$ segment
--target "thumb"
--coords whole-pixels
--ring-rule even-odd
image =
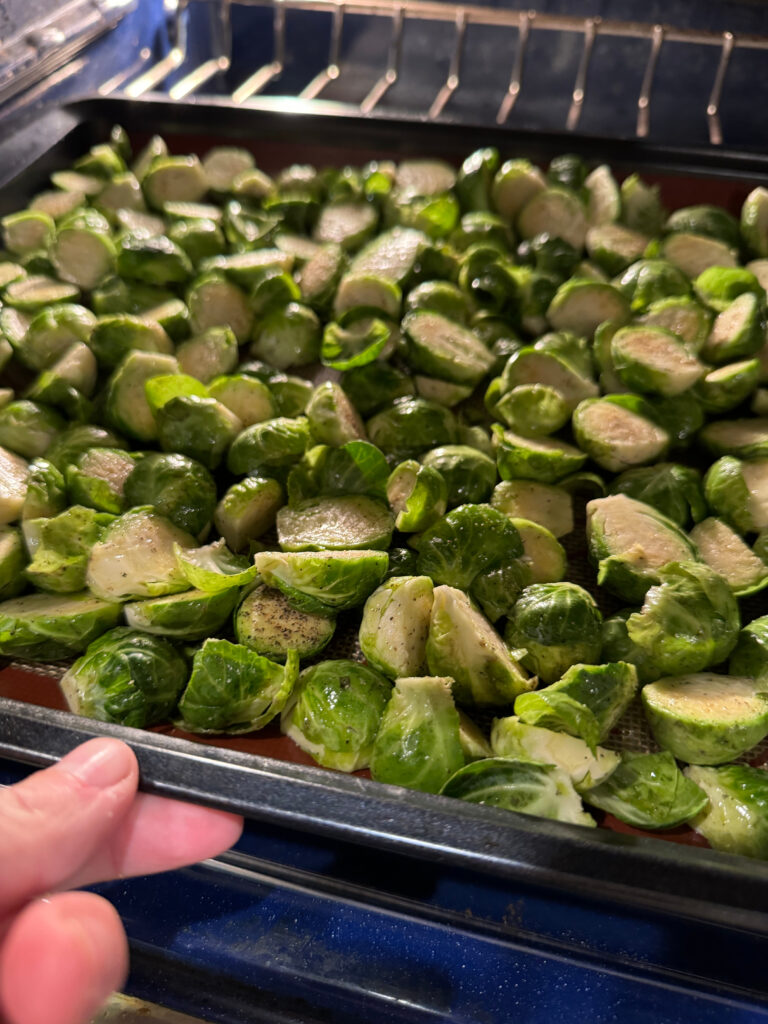
[[[131,806],[137,787],[138,769],[135,757],[128,746],[114,739],[98,738],[79,746],[53,767],[36,773],[23,781],[0,792],[0,919],[38,895],[46,893],[73,876],[118,825]]]

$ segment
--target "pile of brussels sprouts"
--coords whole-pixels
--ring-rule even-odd
[[[719,849],[768,858],[768,772],[736,761],[768,735],[768,615],[743,622],[739,601],[768,586],[768,189],[754,189],[740,217],[706,204],[665,213],[656,188],[563,155],[544,173],[522,158],[503,163],[493,148],[473,152],[458,171],[437,160],[382,161],[333,171],[293,165],[271,178],[244,149],[218,147],[199,157],[171,155],[158,136],[133,158],[125,132],[116,128],[20,212],[2,219],[0,354],[8,382],[0,417],[0,654],[29,661],[73,660],[60,685],[73,712],[138,727],[171,721],[194,734],[247,734],[273,721],[320,764],[347,772],[367,768],[376,780],[584,825],[597,823],[585,806],[646,830],[690,823]],[[622,753],[602,745],[638,693],[659,752]],[[576,522],[594,567],[590,591],[567,578]],[[365,661],[323,658],[323,649],[352,623]]]

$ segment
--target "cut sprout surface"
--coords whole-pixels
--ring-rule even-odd
[[[343,771],[370,769],[374,780],[590,826],[607,811],[629,824],[656,830],[690,821],[716,849],[767,858],[768,772],[734,763],[768,736],[768,382],[766,189],[753,188],[738,215],[707,204],[664,211],[658,187],[566,154],[544,168],[482,148],[456,169],[436,159],[381,160],[343,169],[258,167],[258,146],[173,155],[159,136],[133,157],[124,132],[116,131],[0,225],[0,365],[9,371],[0,406],[0,655],[30,661],[71,660],[63,690],[72,711],[103,721],[139,726],[171,721],[200,734],[248,734],[272,722],[321,765]],[[611,730],[633,700],[661,751],[620,751]],[[737,788],[741,827],[726,829]],[[350,627],[358,634],[356,661],[344,645]]]

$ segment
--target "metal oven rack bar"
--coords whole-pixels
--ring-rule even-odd
[[[174,100],[189,99],[211,85],[219,93],[227,93],[235,104],[246,106],[266,89],[278,86],[286,65],[286,25],[293,16],[309,12],[323,12],[332,20],[327,63],[294,97],[310,103],[320,98],[330,84],[344,78],[348,70],[344,45],[344,21],[351,16],[375,19],[389,39],[385,64],[372,87],[363,95],[340,104],[350,111],[371,115],[403,74],[403,38],[406,25],[413,20],[443,24],[453,31],[453,50],[445,80],[426,109],[404,109],[400,112],[429,120],[446,119],[446,106],[461,87],[467,30],[473,26],[510,31],[514,43],[508,88],[498,98],[495,120],[500,126],[507,123],[523,91],[526,59],[534,35],[558,33],[573,36],[574,48],[582,48],[564,127],[574,133],[579,127],[587,93],[593,53],[597,42],[627,40],[648,44],[640,90],[634,101],[634,137],[645,138],[651,133],[651,110],[657,66],[663,49],[671,44],[705,48],[719,59],[713,79],[702,78],[697,102],[712,145],[722,145],[721,100],[734,51],[768,51],[768,34],[746,34],[596,17],[586,18],[527,9],[518,10],[427,0],[408,0],[392,3],[387,0],[174,0],[169,5],[172,45],[151,67],[121,85],[121,92],[132,99],[148,95],[172,79],[166,93]],[[266,8],[272,11],[271,58],[236,83],[229,82],[227,73],[233,70],[232,14],[235,8]],[[186,24],[193,7],[207,6],[215,27],[210,40],[210,51],[202,61],[188,51]]]

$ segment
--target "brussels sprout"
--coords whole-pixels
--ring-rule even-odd
[[[503,616],[510,615],[515,604],[523,589],[531,583],[530,569],[523,557],[513,559],[486,570],[476,576],[471,585],[470,592],[472,598],[480,607],[485,616],[494,623]]]
[[[372,669],[350,660],[323,661],[303,671],[281,718],[281,730],[323,766],[347,772],[355,771],[368,766],[382,715],[392,692],[389,681]]]
[[[359,641],[362,654],[373,667],[393,679],[411,676],[426,666],[426,644],[430,626],[430,615],[433,597],[433,585],[429,577],[401,575],[390,579],[369,596],[364,607],[359,633]]]
[[[2,219],[2,232],[4,247],[16,256],[47,249],[55,237],[56,228],[52,217],[42,211],[29,209],[8,215]]]
[[[418,311],[407,314],[402,323],[408,361],[414,370],[456,383],[474,385],[490,370],[493,364],[493,357],[484,344],[470,331],[436,312]]]
[[[607,274],[619,274],[642,257],[649,241],[648,236],[618,224],[604,224],[590,227],[586,235],[586,247],[591,259]]]
[[[559,538],[571,532],[574,528],[572,496],[564,488],[532,480],[520,479],[510,479],[499,483],[494,489],[490,499],[491,506],[502,512],[511,519],[521,518],[537,523],[551,532],[554,537]]]
[[[258,552],[254,557],[254,563],[259,574],[265,583],[280,590],[295,607],[306,612],[331,615],[363,603],[369,595],[383,580],[388,568],[387,552],[353,550],[310,552]]]
[[[686,448],[704,424],[704,415],[701,405],[692,393],[688,393],[669,398],[654,397],[648,399],[648,405],[657,422],[668,434],[671,447]]]
[[[124,278],[133,279],[156,285],[185,283],[192,274],[193,270],[191,262],[185,252],[165,235],[148,237],[143,234],[128,234],[123,235],[120,240],[117,255],[117,273]],[[86,282],[82,282],[83,287],[90,287]],[[94,284],[104,275],[102,273]]]
[[[757,387],[761,372],[761,364],[756,358],[732,363],[709,371],[696,385],[696,395],[706,412],[717,414],[731,410],[747,399]]]
[[[628,601],[636,603],[642,600],[650,585],[660,582],[662,568],[670,563],[692,561],[696,558],[695,548],[680,528],[671,520],[651,506],[621,493],[605,498],[595,499],[587,504],[587,539],[591,558],[598,563],[598,583]]]
[[[96,322],[96,318],[91,311],[80,305],[60,304],[42,310],[32,317],[26,329],[15,346],[19,360],[27,367],[34,370],[43,370],[59,357],[75,342],[87,342]]]
[[[284,492],[279,482],[270,478],[248,477],[228,489],[217,505],[213,517],[216,528],[234,551],[241,551],[246,547],[249,541],[259,537],[273,526],[277,512],[284,502]]]
[[[15,596],[26,588],[26,579],[24,571],[28,561],[24,543],[21,532],[17,527],[3,526],[0,529],[0,597],[4,600]]]
[[[0,445],[19,455],[29,458],[35,458],[45,454],[56,436],[64,429],[64,421],[56,411],[49,407],[25,399],[11,402],[0,408]]]
[[[192,265],[196,266],[209,259],[223,254],[226,248],[226,241],[222,228],[211,218],[196,217],[175,221],[168,230],[167,236],[173,245],[184,253]]]
[[[608,779],[582,792],[585,802],[610,813],[625,823],[644,829],[667,829],[682,824],[701,812],[707,804],[707,795],[693,782],[681,773],[671,753],[665,752],[642,754],[623,753],[620,764]]]
[[[320,353],[320,324],[316,314],[310,308],[291,301],[285,308],[271,310],[257,325],[251,350],[252,354],[268,362],[277,368],[283,370],[296,366],[306,365],[317,360]]]
[[[630,300],[632,313],[642,312],[653,302],[674,296],[688,296],[691,290],[690,283],[684,273],[676,266],[664,259],[642,259],[632,264],[615,282],[616,286]]]
[[[602,617],[593,599],[584,589],[573,583],[555,583],[551,584],[535,584],[526,588],[517,602],[507,625],[504,638],[510,647],[527,651],[521,660],[522,665],[546,683],[556,682],[572,665],[579,663],[597,663],[602,645],[601,631]]]
[[[389,468],[385,458],[378,448],[366,441],[354,440],[337,447],[317,446],[307,452],[303,461],[297,468],[307,472],[311,478],[302,488],[308,492],[301,497],[311,497],[316,495],[337,496],[358,494],[381,500],[386,499]]]
[[[73,664],[61,679],[61,688],[70,710],[77,714],[102,721],[143,728],[165,721],[170,716],[186,683],[188,672],[185,660],[168,641],[129,628],[119,627],[107,632],[89,645],[84,655]]]
[[[216,485],[208,470],[198,462],[179,454],[153,454],[144,455],[124,482],[125,499],[129,506],[149,506],[181,529],[196,536],[205,532],[212,520],[216,504]]]
[[[758,299],[753,292],[745,292],[729,304],[714,320],[709,336],[702,349],[702,357],[710,363],[719,365],[752,356],[762,348],[765,340],[765,299]]]
[[[189,394],[190,390],[186,385],[188,377],[178,374],[178,363],[172,356],[140,351],[131,351],[120,363],[107,382],[105,401],[106,413],[110,423],[119,431],[142,442],[156,441],[158,434],[156,415],[158,408],[158,390],[164,390],[167,396],[163,400],[163,404],[170,400],[169,389],[155,389],[151,383],[154,379],[170,380],[176,377],[186,384],[183,390],[176,385],[180,393]]]
[[[602,658],[609,662],[623,661],[635,665],[640,683],[648,683],[658,678],[658,672],[653,659],[652,652],[647,652],[642,649],[630,639],[627,628],[627,620],[634,613],[634,609],[626,608],[604,621],[602,632]]]
[[[172,398],[159,409],[156,416],[158,439],[163,450],[188,456],[209,469],[215,469],[221,462],[228,450],[232,450],[247,431],[242,431],[241,421],[226,407],[212,398],[202,398],[190,395]]]
[[[394,520],[386,506],[381,502],[363,495],[343,495],[310,499],[293,506],[286,506],[277,513],[277,529],[280,546],[284,551],[321,550],[385,549],[389,546],[394,525]]]
[[[699,816],[691,822],[692,827],[705,838],[713,849],[763,859],[768,858],[768,777],[764,770],[741,764],[733,764],[718,768],[692,766],[685,769],[686,776],[706,793],[709,803]]]
[[[742,204],[740,228],[742,237],[751,252],[758,256],[764,257],[768,256],[768,191],[765,187],[759,186],[751,191]]]
[[[218,376],[211,381],[208,393],[235,414],[245,427],[271,419],[277,415],[276,404],[268,386],[254,377],[241,373],[239,374]]]
[[[207,593],[217,593],[223,590],[237,589],[253,582],[257,575],[256,567],[244,556],[233,554],[226,546],[222,538],[212,543],[198,548],[183,548],[178,545],[174,545],[174,552],[179,570],[191,586]]]
[[[701,429],[698,439],[704,448],[715,456],[730,455],[748,459],[768,457],[768,417],[762,418],[727,420],[721,420],[709,423]]]
[[[731,655],[729,663],[729,671],[732,675],[750,677],[768,690],[768,615],[753,620],[743,628],[739,634],[737,644]]]
[[[192,673],[179,703],[180,720],[177,725],[189,732],[205,734],[213,733],[235,735],[255,731],[262,728],[280,713],[288,700],[298,677],[299,660],[294,650],[288,653],[285,665],[279,665],[243,646],[220,639],[207,639],[194,656]]]
[[[418,570],[420,574],[431,576],[434,582],[467,590],[478,575],[493,567],[513,561],[523,555],[523,546],[517,531],[504,514],[486,505],[464,505],[453,510],[419,538]]]
[[[611,494],[622,494],[653,507],[684,529],[692,523],[697,523],[707,515],[707,507],[703,492],[700,472],[690,467],[674,463],[658,463],[652,466],[627,470],[616,478],[610,488]]]
[[[557,330],[571,331],[579,336],[591,337],[598,325],[608,319],[621,325],[630,318],[630,304],[628,298],[617,288],[609,284],[582,278],[571,278],[559,287],[546,312],[549,323]]]
[[[573,431],[578,443],[600,466],[613,472],[619,472],[632,466],[644,464],[663,456],[669,446],[670,438],[666,430],[655,421],[653,408],[637,395],[609,395],[602,398],[585,400],[576,409],[573,416]]]
[[[492,201],[494,209],[506,220],[513,221],[527,202],[547,186],[541,171],[524,159],[516,159],[505,162],[494,177],[492,188]]]
[[[523,437],[509,430],[504,430],[498,423],[492,426],[493,434],[493,442],[496,449],[499,476],[504,480],[519,479],[531,479],[546,483],[554,483],[571,473],[580,470],[587,458],[587,454],[567,443],[548,438],[533,438]]]
[[[316,310],[327,311],[331,304],[346,264],[346,258],[342,248],[334,244],[326,244],[318,247],[316,252],[303,264],[296,277],[300,287],[300,298],[309,306]]]
[[[229,373],[236,367],[238,360],[238,349],[237,340],[232,330],[228,327],[213,327],[179,344],[176,354],[181,371],[207,384],[219,375]]]
[[[19,311],[32,315],[48,304],[76,302],[80,294],[79,288],[73,284],[68,284],[48,276],[47,272],[39,273],[34,272],[21,279],[13,281],[4,288],[4,302]]]
[[[187,304],[189,308],[191,329],[196,334],[201,334],[210,327],[227,326],[232,329],[239,343],[243,344],[250,336],[254,318],[250,304],[246,296],[240,288],[217,272],[209,272],[194,282],[187,293]]]
[[[173,351],[173,343],[161,326],[156,321],[150,321],[124,313],[100,317],[87,340],[100,365],[109,368],[117,366],[126,355],[133,351],[140,351],[172,355]]]
[[[694,289],[700,300],[718,312],[722,312],[735,299],[746,292],[753,292],[761,301],[765,300],[765,290],[751,270],[739,267],[711,267],[699,274],[694,283]]]
[[[654,247],[665,260],[673,265],[689,278],[694,279],[706,269],[713,266],[732,267],[737,265],[737,252],[723,242],[705,235],[686,232],[673,232]]]
[[[695,764],[722,764],[747,751],[768,734],[768,693],[763,690],[761,684],[744,677],[727,676],[706,672],[699,672],[660,679],[644,687],[641,694],[645,713],[652,732],[659,745],[681,760]]]
[[[166,518],[147,508],[136,508],[122,515],[109,526],[102,540],[93,545],[87,569],[86,584],[94,595],[108,601],[116,601],[161,596],[189,589],[187,581],[178,568],[174,551],[174,544],[184,547],[195,547],[194,538],[174,525]]]
[[[83,651],[99,635],[117,625],[122,615],[122,605],[103,601],[84,591],[77,594],[59,595],[35,593],[0,602],[0,654],[32,661],[63,660]]]
[[[15,483],[21,488],[21,506],[11,518],[16,519],[19,511],[23,520],[51,517],[63,511],[67,506],[67,487],[64,476],[52,463],[45,459],[37,459],[30,463],[28,468],[19,458],[17,467],[3,457],[7,455],[8,460],[17,458],[0,450],[0,511],[10,497],[10,489],[8,494],[3,493]]]
[[[449,508],[468,503],[484,503],[489,497],[496,481],[496,465],[492,459],[478,450],[462,445],[446,445],[427,452],[421,460],[423,466],[437,470],[447,485],[447,502]]]
[[[167,200],[195,203],[201,201],[208,189],[208,180],[197,156],[170,156],[160,153],[148,165],[143,175],[141,163],[138,169],[134,164],[134,172],[141,182],[147,202],[154,208],[161,209]],[[142,161],[140,156],[136,162]]]
[[[560,429],[568,422],[570,415],[569,405],[562,394],[554,388],[544,384],[523,384],[515,387],[502,396],[493,409],[493,414],[504,420],[504,424],[522,436],[536,436],[550,434]]]
[[[593,753],[583,739],[563,733],[526,724],[514,716],[493,720],[491,730],[491,747],[494,756],[530,760],[538,763],[555,765],[567,774],[579,792],[601,783],[611,775],[620,763],[620,754],[597,745]]]
[[[306,408],[306,413],[313,437],[320,443],[337,446],[352,440],[365,438],[365,430],[361,419],[353,406],[340,386],[334,382],[326,381],[315,389]]]
[[[543,726],[581,737],[594,753],[597,744],[605,739],[629,705],[637,690],[638,680],[635,666],[624,662],[617,662],[598,665],[572,665],[560,680],[536,692],[521,694],[515,701],[515,714],[526,724]]]
[[[755,593],[768,585],[768,565],[750,549],[744,541],[724,521],[714,518],[707,518],[700,522],[690,533],[690,539],[695,545],[701,559],[723,577],[727,581],[735,596],[742,597]]]
[[[457,424],[450,410],[439,404],[419,398],[403,398],[377,413],[366,424],[369,440],[386,454],[399,458],[415,457],[428,449],[457,442]]]
[[[377,781],[437,793],[448,778],[465,763],[461,745],[459,716],[453,702],[450,678],[422,677],[405,677],[397,680],[381,719],[370,760],[371,775]]]
[[[26,570],[26,577],[40,589],[57,593],[74,593],[84,589],[89,556],[93,545],[102,539],[108,526],[114,521],[114,517],[79,505],[75,505],[56,516],[42,520],[38,532],[34,555]]]
[[[739,221],[720,207],[702,204],[678,209],[669,216],[664,227],[665,232],[688,232],[717,239],[737,249],[741,244]]]
[[[490,191],[493,178],[498,168],[500,159],[498,151],[492,147],[477,149],[465,159],[457,175],[454,190],[460,202],[462,210],[479,211],[486,211],[490,209]]]
[[[713,511],[735,527],[741,533],[758,531],[768,527],[768,457],[744,461],[730,456],[724,456],[711,466],[704,478],[704,490],[707,501]]]
[[[665,329],[676,334],[693,354],[699,354],[710,333],[713,317],[713,313],[689,296],[674,296],[652,302],[641,316],[637,318],[639,323]]]
[[[421,465],[413,460],[407,460],[397,466],[389,477],[387,484],[387,496],[390,506],[396,516],[395,524],[397,529],[406,532],[420,531],[426,529],[445,514],[447,506],[447,486],[444,478],[436,467],[425,465]]]
[[[587,230],[586,212],[579,198],[569,189],[554,187],[537,192],[520,211],[517,218],[517,225],[522,237],[531,238],[542,233],[561,238],[579,251],[583,248]]]
[[[301,417],[296,418],[278,417],[246,428],[238,435],[230,447],[227,463],[228,470],[235,474],[250,474],[260,471],[266,473],[282,470],[292,465],[296,459],[302,455],[308,446],[310,434],[308,419]]]
[[[454,680],[453,693],[458,703],[481,706],[498,706],[508,704],[519,694],[535,686],[535,680],[529,678],[504,645],[501,639],[484,617],[474,608],[466,594],[450,586],[438,586],[434,592],[426,650],[427,666],[434,675],[444,671],[450,666]]]
[[[627,386],[637,391],[656,393],[669,397],[677,395],[691,388],[705,373],[705,367],[686,347],[676,335],[661,328],[632,326],[621,329],[614,334],[611,340],[611,357],[613,366],[621,381]]]
[[[414,394],[414,385],[411,378],[386,362],[375,361],[362,366],[358,366],[343,373],[340,383],[355,407],[361,415],[368,416],[391,404],[398,398],[409,397]]]
[[[201,640],[217,632],[230,618],[239,596],[236,587],[214,593],[200,590],[192,590],[128,604],[124,607],[125,619],[129,626],[146,633],[192,641]]]
[[[557,351],[552,347],[547,348],[528,346],[519,350],[510,357],[502,374],[504,390],[509,390],[522,385],[544,384],[549,386],[559,393],[567,403],[569,413],[584,399],[597,396],[599,392],[597,385],[591,380],[583,376],[568,359],[565,354]]]
[[[595,828],[596,822],[584,809],[567,773],[553,764],[539,764],[527,759],[499,758],[495,757],[476,761],[460,769],[441,788],[439,793],[476,803],[487,804],[508,810]]]
[[[659,584],[650,588],[641,610],[630,615],[627,621],[628,636],[656,669],[656,677],[699,672],[724,660],[735,646],[740,625],[738,605],[726,581],[706,565],[693,562],[673,562],[658,570]]]
[[[283,662],[290,651],[294,650],[300,658],[309,657],[319,653],[329,642],[335,632],[335,618],[326,614],[312,613],[295,608],[279,590],[260,584],[244,597],[235,615],[234,626],[238,642],[264,655]]]
[[[406,298],[405,307],[405,313],[414,313],[418,311],[427,311],[435,313],[461,325],[465,325],[469,321],[471,309],[468,299],[457,286],[448,281],[424,281],[411,291]]]
[[[67,466],[74,463],[81,454],[91,448],[101,447],[121,449],[125,447],[125,443],[115,434],[109,430],[92,424],[78,424],[69,427],[60,434],[47,451],[47,461],[62,473],[66,471]]]
[[[546,528],[534,522],[519,518],[509,519],[518,532],[523,546],[523,554],[519,561],[524,572],[526,584],[531,583],[541,584],[556,583],[564,578],[566,570],[566,556],[564,548]]]

